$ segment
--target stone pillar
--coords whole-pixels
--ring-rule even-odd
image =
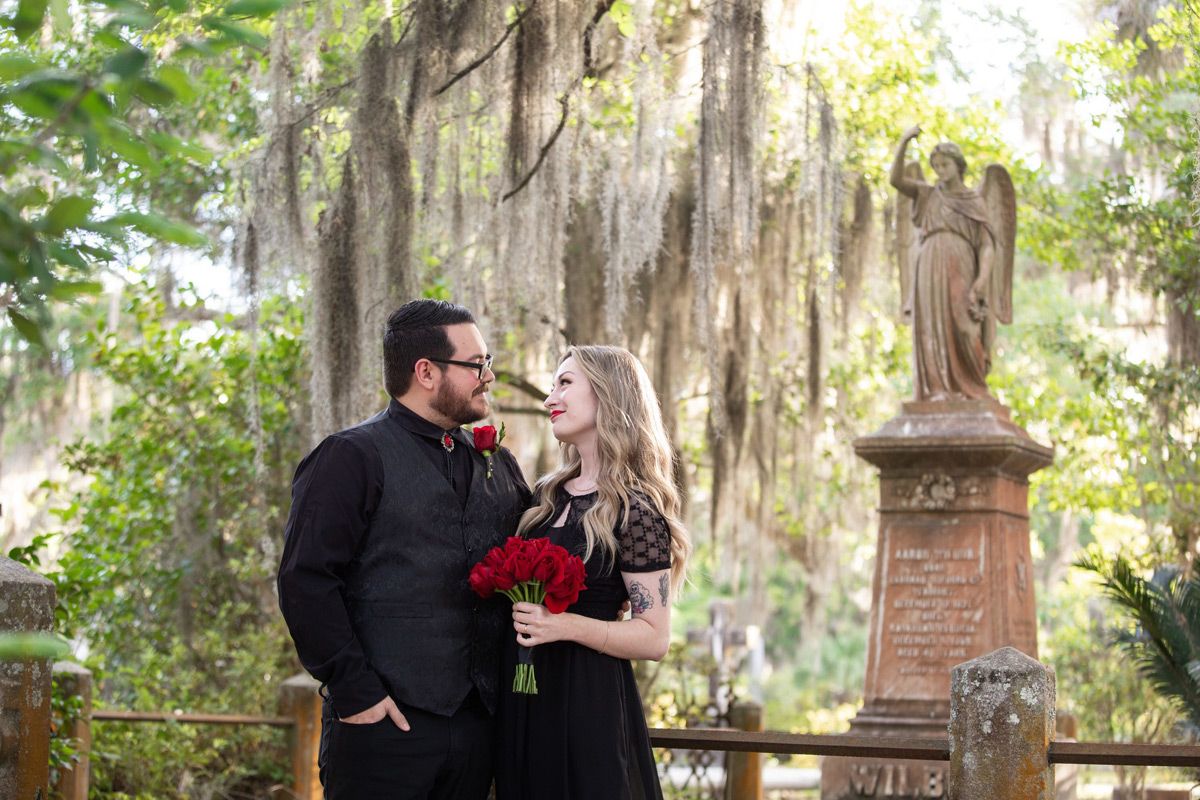
[[[1052,800],[1055,796],[1054,770],[1048,759],[1049,745],[1055,734],[1055,678],[1053,670],[1013,648],[1007,647],[955,667],[952,674],[951,703],[949,800]]]
[[[81,665],[71,662],[56,662],[53,666],[53,674],[57,681],[57,690],[63,698],[79,697],[81,701],[79,716],[70,727],[61,731],[61,735],[75,739],[75,749],[80,758],[73,766],[61,770],[54,788],[62,796],[62,800],[87,800],[90,770],[91,721],[93,685],[92,672]]]
[[[320,683],[307,674],[300,674],[283,681],[280,687],[279,704],[280,715],[294,718],[296,722],[289,734],[289,746],[293,776],[291,791],[286,796],[303,800],[321,800],[323,793],[319,778],[317,762],[320,744],[322,699],[318,691]]]
[[[879,530],[868,637],[864,705],[851,724],[851,733],[860,736],[944,738],[949,721],[950,673],[953,666],[1009,645],[1036,659],[1036,619],[1028,508],[1028,475],[1052,463],[1054,451],[1033,441],[995,400],[909,403],[877,433],[855,440],[856,453],[880,469]],[[822,761],[821,800],[855,800],[866,797],[944,797],[947,783],[946,763],[869,759],[827,758]]]
[[[728,771],[726,797],[730,800],[763,800],[763,782],[762,778],[763,754],[755,752],[729,752],[727,756],[727,767]],[[760,732],[764,730],[764,709],[762,705],[753,701],[735,703],[728,712],[730,727],[738,730]]]
[[[24,800],[47,796],[49,772],[49,741],[51,721],[51,660],[47,658],[28,658],[20,660],[0,660],[0,797]],[[55,588],[53,583],[10,559],[0,555],[0,634],[21,633],[49,633],[54,625]]]

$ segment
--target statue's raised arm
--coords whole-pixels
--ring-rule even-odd
[[[1010,175],[1000,164],[987,167],[981,191],[968,188],[963,181],[968,165],[958,145],[944,141],[933,148],[929,162],[938,182],[927,184],[918,164],[905,161],[907,144],[921,132],[918,126],[906,131],[893,160],[890,182],[900,193],[897,210],[897,246],[906,321],[912,321],[914,341],[914,394],[917,401],[981,400],[991,398],[986,385],[996,321],[1012,322],[1011,289],[1016,217],[1015,195]]]

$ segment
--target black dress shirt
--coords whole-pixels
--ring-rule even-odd
[[[313,676],[329,687],[341,716],[351,716],[376,704],[388,694],[378,676],[368,667],[361,647],[353,633],[342,597],[340,569],[354,558],[382,497],[384,468],[380,456],[353,427],[327,437],[300,462],[293,480],[292,503],[286,528],[279,583],[281,604],[306,610],[302,636],[293,635],[299,657]],[[460,503],[465,507],[472,477],[473,437],[461,427],[446,432],[393,399],[388,408],[389,419],[413,434],[422,452],[449,482],[442,436],[448,432],[456,442],[452,452],[453,484]],[[493,457],[510,460],[515,475],[521,474],[510,451],[502,450]]]
[[[449,479],[446,463],[447,454],[442,440],[448,433],[455,443],[449,454],[453,467],[453,478],[452,485],[458,496],[460,504],[465,506],[472,477],[472,459],[467,449],[473,448],[473,437],[460,427],[445,430],[425,419],[393,399],[389,407],[389,415],[416,437],[419,445],[441,474]],[[378,468],[382,473],[382,465],[377,458]]]

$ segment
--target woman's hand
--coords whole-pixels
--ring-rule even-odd
[[[906,130],[901,139],[906,142],[919,136],[922,132],[921,125],[915,125]]]
[[[525,602],[514,603],[512,615],[518,643],[527,647],[558,641],[565,639],[572,614],[552,614],[544,605]]]

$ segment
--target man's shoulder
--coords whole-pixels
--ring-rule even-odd
[[[500,444],[498,450],[498,455],[508,463],[512,471],[518,476],[524,479],[523,472],[515,455],[510,449]]]
[[[498,451],[498,456],[506,466],[512,482],[517,490],[520,497],[519,503],[523,507],[528,505],[532,495],[527,481],[516,457],[511,450],[501,445]]]
[[[333,434],[333,436],[337,436],[359,431],[369,431],[378,426],[386,422],[390,419],[390,413],[388,408],[385,408],[368,418]]]
[[[367,419],[329,435],[324,439],[319,447],[324,447],[340,449],[350,447],[365,453],[377,453],[376,438],[381,427],[388,422],[388,413],[386,409]]]

